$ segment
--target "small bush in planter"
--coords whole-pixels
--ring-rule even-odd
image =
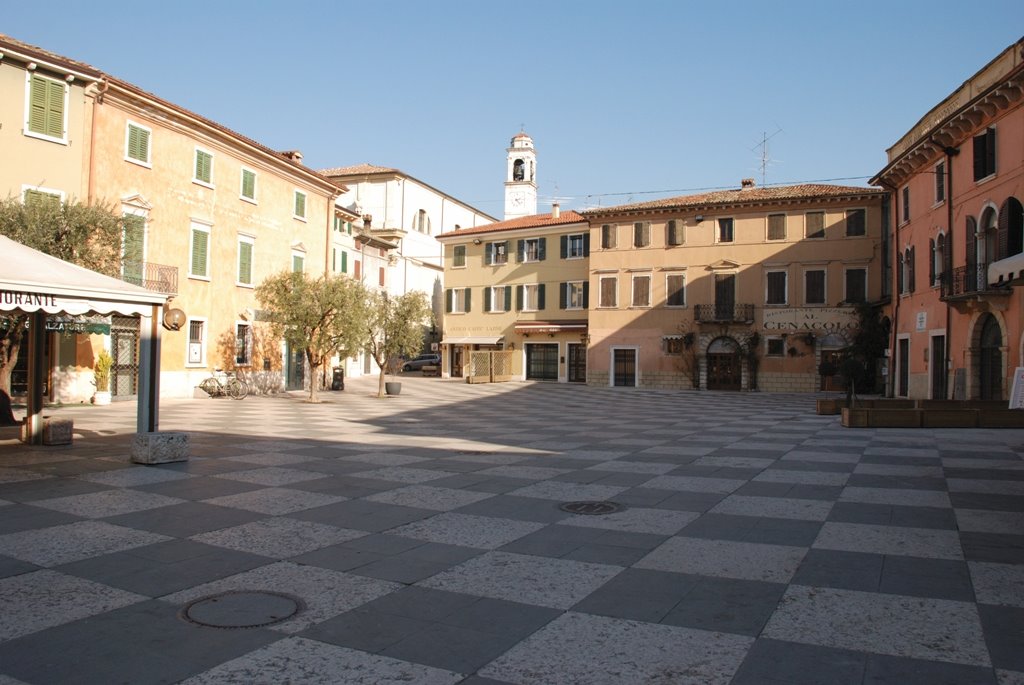
[[[97,356],[94,366],[94,382],[98,392],[109,392],[110,373],[113,363],[112,358],[106,350],[102,350]]]

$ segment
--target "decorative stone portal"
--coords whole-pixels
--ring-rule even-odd
[[[191,601],[183,608],[179,615],[185,620],[196,625],[225,629],[239,629],[263,627],[280,623],[299,613],[304,607],[303,601],[283,593],[263,591],[229,591]]]
[[[624,510],[625,506],[616,502],[606,501],[578,501],[574,502],[569,502],[559,505],[559,509],[570,513],[586,515],[604,515],[613,513]]]

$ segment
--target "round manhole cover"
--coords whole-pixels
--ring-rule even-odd
[[[263,591],[230,591],[195,600],[184,607],[181,615],[188,621],[203,626],[228,629],[253,628],[275,624],[284,621],[298,613],[303,607],[302,601],[282,593]]]
[[[561,510],[576,514],[591,515],[602,515],[614,513],[625,509],[624,505],[615,502],[607,501],[578,501],[564,503],[559,506]]]

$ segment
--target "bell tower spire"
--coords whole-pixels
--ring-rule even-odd
[[[522,130],[511,139],[507,154],[507,165],[505,187],[505,203],[504,220],[537,214],[536,152],[531,137]]]

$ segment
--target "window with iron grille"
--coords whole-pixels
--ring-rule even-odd
[[[252,362],[252,327],[248,324],[236,323],[235,349],[236,355],[235,361],[236,365],[243,366],[249,366]]]
[[[777,357],[784,356],[785,350],[785,339],[777,337],[766,338],[766,356]]]
[[[190,319],[188,325],[189,334],[187,345],[187,356],[186,360],[188,365],[201,365],[205,364],[205,320]]]

